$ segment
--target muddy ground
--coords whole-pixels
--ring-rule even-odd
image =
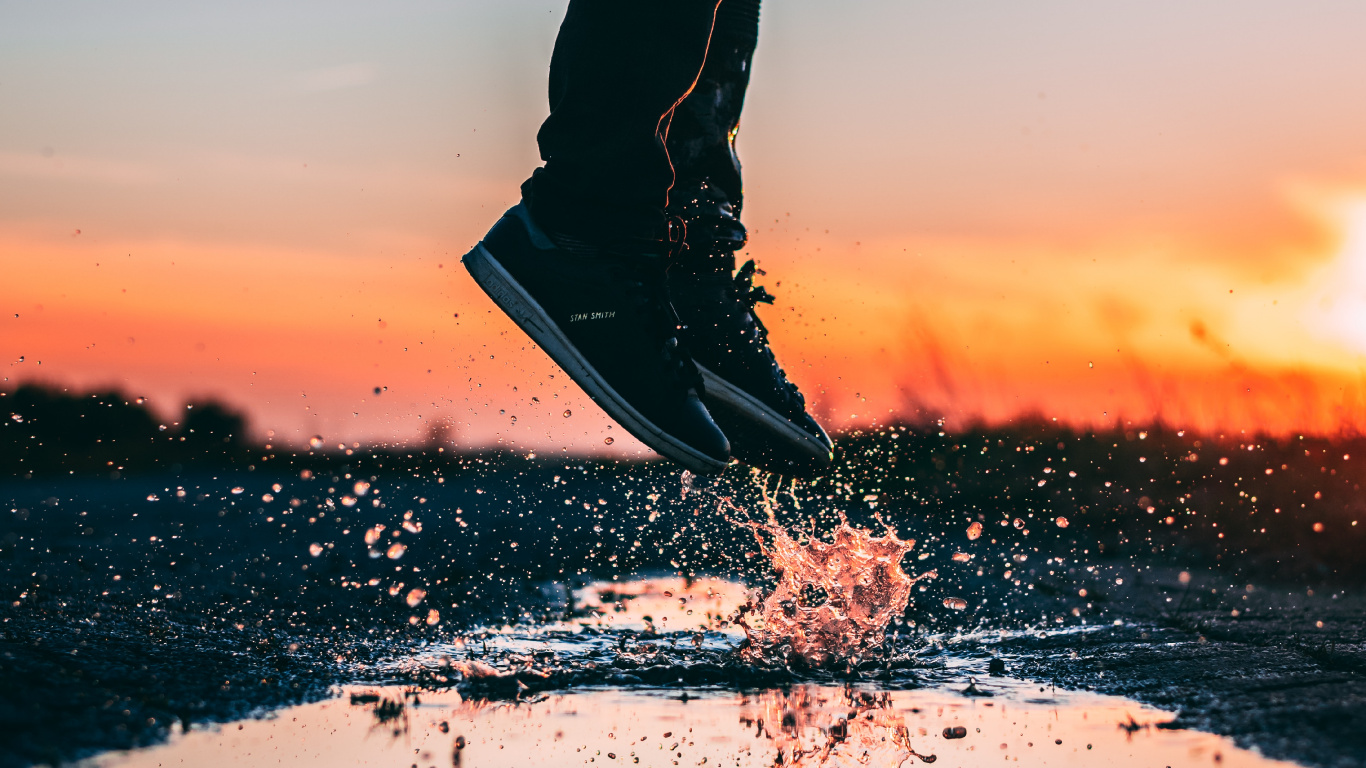
[[[331,456],[285,466],[149,473],[20,477],[0,487],[0,766],[53,763],[164,739],[171,724],[229,720],[328,695],[332,685],[356,680],[437,684],[431,670],[403,664],[426,646],[482,626],[523,625],[565,616],[568,590],[589,581],[646,573],[708,573],[762,582],[768,573],[751,535],[717,510],[723,496],[743,511],[759,508],[753,487],[744,475],[685,494],[681,477],[662,465],[475,459],[437,469],[416,460]],[[988,488],[994,478],[960,464],[897,486],[886,476],[846,474],[847,493],[816,485],[779,500],[787,524],[827,526],[838,509],[869,526],[878,514],[921,543],[902,564],[907,571],[939,570],[899,623],[888,653],[853,670],[823,671],[746,667],[724,652],[676,650],[645,668],[631,659],[632,636],[617,638],[622,658],[592,669],[566,658],[547,676],[524,676],[531,688],[597,684],[772,685],[795,679],[862,678],[890,686],[966,684],[967,674],[988,675],[991,658],[1003,659],[1006,673],[1052,685],[1121,694],[1180,712],[1179,725],[1226,734],[1271,756],[1324,766],[1366,766],[1366,606],[1360,593],[1359,532],[1350,504],[1328,518],[1330,541],[1304,517],[1291,525],[1268,510],[1272,533],[1239,502],[1206,504],[1188,514],[1203,523],[1176,530],[1148,492],[1082,474],[1068,490],[1043,498],[1057,474],[1018,466],[1020,491],[989,501],[968,495],[968,476]],[[1191,489],[1191,498],[1252,498],[1231,477]],[[945,596],[968,599],[966,612],[943,608]],[[984,536],[970,541],[964,531],[973,520],[984,523]],[[414,586],[428,593],[416,608],[403,599]],[[974,555],[967,564],[950,560],[955,551]]]

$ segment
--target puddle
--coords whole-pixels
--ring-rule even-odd
[[[127,768],[178,766],[473,766],[600,765],[687,766],[907,766],[931,762],[939,766],[1031,765],[1048,766],[1267,766],[1292,764],[1268,760],[1214,735],[1161,728],[1173,715],[1116,697],[1046,690],[1025,682],[996,678],[976,686],[992,696],[970,696],[951,688],[891,692],[862,687],[799,685],[789,689],[740,693],[714,690],[600,689],[544,696],[516,702],[463,701],[455,691],[433,693],[395,687],[347,688],[338,699],[280,710],[269,717],[175,734],[166,745],[134,752],[106,754],[85,764],[92,767]]]
[[[707,630],[723,632],[743,638],[741,629],[730,624],[730,619],[751,596],[751,591],[741,584],[714,578],[684,579],[680,577],[659,577],[616,582],[596,582],[573,592],[577,611],[581,616],[572,623],[581,626],[654,632]]]
[[[1060,691],[1005,677],[980,677],[982,655],[934,654],[934,661],[912,663],[914,675],[888,667],[882,684],[835,685],[833,673],[812,671],[817,681],[778,687],[741,680],[751,669],[736,652],[747,633],[733,620],[742,605],[759,603],[760,595],[740,584],[719,580],[664,577],[590,584],[573,592],[574,609],[565,620],[532,626],[492,628],[454,638],[374,670],[383,681],[432,681],[440,691],[395,685],[343,687],[333,700],[279,710],[259,719],[173,732],[166,745],[101,756],[84,763],[91,768],[268,765],[460,767],[566,765],[721,766],[978,766],[1008,764],[1051,766],[1284,766],[1211,734],[1164,728],[1175,716],[1119,697]],[[451,683],[493,682],[509,700],[464,699]],[[691,665],[716,672],[702,683],[682,681]],[[905,658],[905,650],[891,645],[888,658]]]

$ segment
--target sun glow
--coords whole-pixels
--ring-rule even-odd
[[[1317,335],[1336,340],[1353,353],[1366,354],[1366,200],[1358,200],[1344,207],[1342,216],[1344,223],[1344,237],[1338,257],[1316,277],[1304,317],[1304,324]]]
[[[1366,169],[1359,161],[1366,105],[1341,97],[1366,60],[1349,20],[1327,26],[1286,10],[1264,31],[1303,48],[1279,61],[1278,78],[1248,80],[1268,62],[1258,35],[1225,35],[1222,17],[1196,18],[1185,8],[1131,10],[1118,38],[1087,14],[1023,14],[1020,27],[981,24],[973,12],[880,2],[878,14],[908,22],[868,24],[819,3],[771,9],[740,137],[751,247],[779,304],[762,309],[783,365],[832,428],[903,419],[1002,422],[1030,414],[1082,426],[1157,419],[1198,429],[1329,432],[1366,428]],[[386,34],[375,35],[370,11],[342,3],[335,22],[370,43],[356,51],[306,17],[276,18],[264,8],[177,8],[178,21],[135,40],[99,14],[72,19],[40,11],[7,27],[0,64],[16,73],[0,165],[0,387],[34,379],[76,388],[118,386],[170,409],[188,397],[217,396],[251,412],[254,428],[304,440],[419,440],[451,424],[460,443],[532,451],[640,453],[472,284],[457,261],[510,203],[537,157],[535,134],[545,110],[545,66],[560,17],[519,3],[424,6],[386,14]],[[1212,33],[1173,39],[1169,29],[1204,23]],[[542,46],[510,47],[495,27]]]

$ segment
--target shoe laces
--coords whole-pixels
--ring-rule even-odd
[[[798,389],[787,377],[786,373],[778,363],[768,342],[768,330],[756,311],[757,304],[762,303],[773,305],[776,297],[761,286],[754,285],[754,276],[765,274],[763,270],[758,269],[754,259],[749,259],[737,270],[732,282],[732,289],[735,297],[745,309],[748,317],[755,325],[754,338],[756,349],[770,366],[779,385],[778,390],[784,398],[804,408],[805,404],[804,398]]]

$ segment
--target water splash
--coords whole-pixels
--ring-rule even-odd
[[[832,667],[846,662],[856,664],[862,656],[881,647],[888,623],[905,610],[916,581],[937,576],[934,570],[911,578],[900,567],[901,560],[915,545],[914,540],[901,540],[889,525],[882,537],[850,525],[843,515],[829,542],[812,537],[800,543],[777,522],[767,501],[768,522],[740,522],[753,531],[764,555],[769,559],[779,579],[775,588],[755,606],[752,602],[739,610],[735,621],[743,627],[748,639],[742,653],[748,660],[778,659],[814,667]]]

